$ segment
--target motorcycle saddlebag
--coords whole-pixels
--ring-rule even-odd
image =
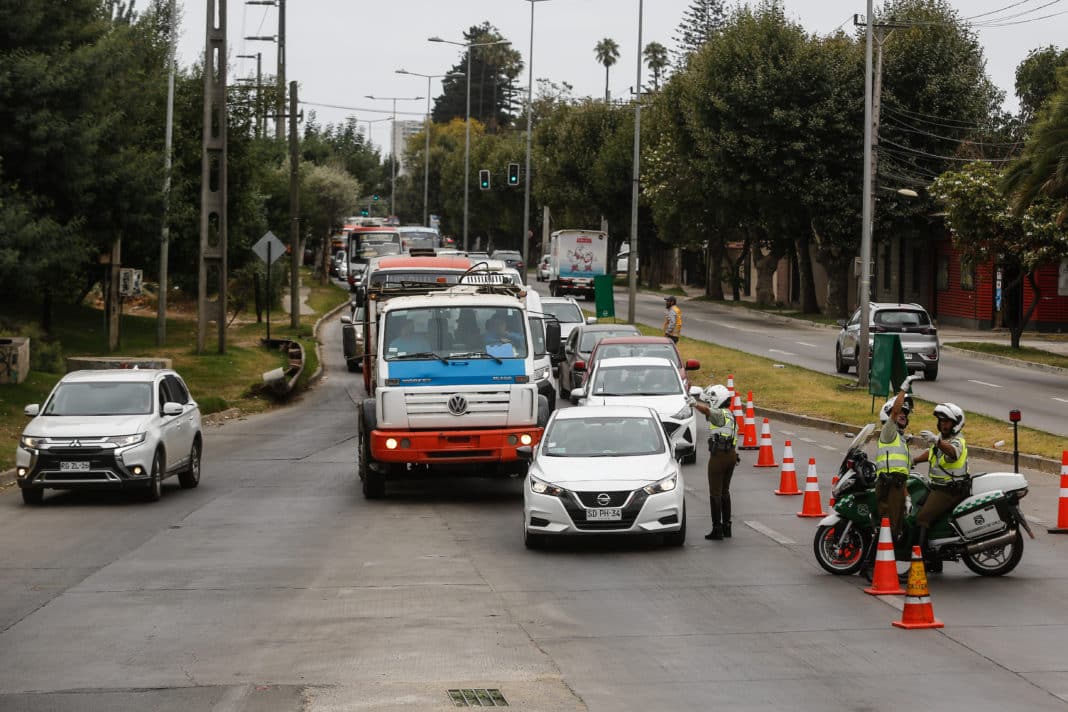
[[[1007,523],[1001,519],[996,506],[997,502],[1004,498],[1003,491],[995,490],[967,498],[953,509],[951,516],[956,526],[966,539],[972,539],[1001,531],[1007,528]]]

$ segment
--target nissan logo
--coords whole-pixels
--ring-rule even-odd
[[[611,496],[606,493],[599,493],[596,499],[597,503],[601,506],[608,506],[611,502]]]
[[[466,397],[458,394],[450,397],[448,401],[448,408],[451,413],[458,416],[465,414],[468,408],[468,403]]]

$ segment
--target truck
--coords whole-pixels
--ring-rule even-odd
[[[396,285],[387,301],[380,301],[374,289],[368,290],[366,321],[371,328],[366,349],[372,356],[369,395],[357,404],[357,471],[365,498],[383,498],[388,480],[434,476],[439,473],[485,476],[519,476],[526,472],[526,463],[516,449],[539,442],[550,411],[546,397],[539,394],[535,376],[535,348],[522,285],[507,283],[464,284],[462,278],[456,285],[410,284]],[[555,351],[559,346],[559,325],[550,321],[545,327],[545,349]]]
[[[609,240],[607,232],[591,230],[566,229],[553,232],[550,238],[550,260],[549,289],[552,296],[571,294],[581,295],[588,300],[593,300],[595,295],[594,277],[608,273],[608,262]]]

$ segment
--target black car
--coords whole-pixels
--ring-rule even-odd
[[[516,269],[525,280],[525,265],[520,252],[512,250],[496,250],[491,254],[492,259],[504,261],[506,266],[512,268]]]
[[[624,336],[637,336],[641,334],[636,326],[628,324],[584,323],[576,326],[570,333],[563,347],[563,357],[558,366],[558,380],[561,398],[568,399],[572,389],[581,386],[584,374],[573,371],[575,361],[587,361],[596,345],[602,338]]]

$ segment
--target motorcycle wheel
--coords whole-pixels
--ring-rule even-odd
[[[847,539],[839,550],[834,543],[839,535],[835,526],[825,525],[818,527],[814,537],[813,546],[815,557],[820,565],[828,572],[835,575],[851,575],[858,572],[863,562],[865,550],[872,544],[870,533],[853,526],[850,531]]]
[[[1012,543],[973,554],[966,553],[962,554],[962,561],[971,571],[980,576],[1000,576],[1011,572],[1018,564],[1022,558],[1024,545],[1024,540],[1021,532],[1017,530],[1015,539]]]

